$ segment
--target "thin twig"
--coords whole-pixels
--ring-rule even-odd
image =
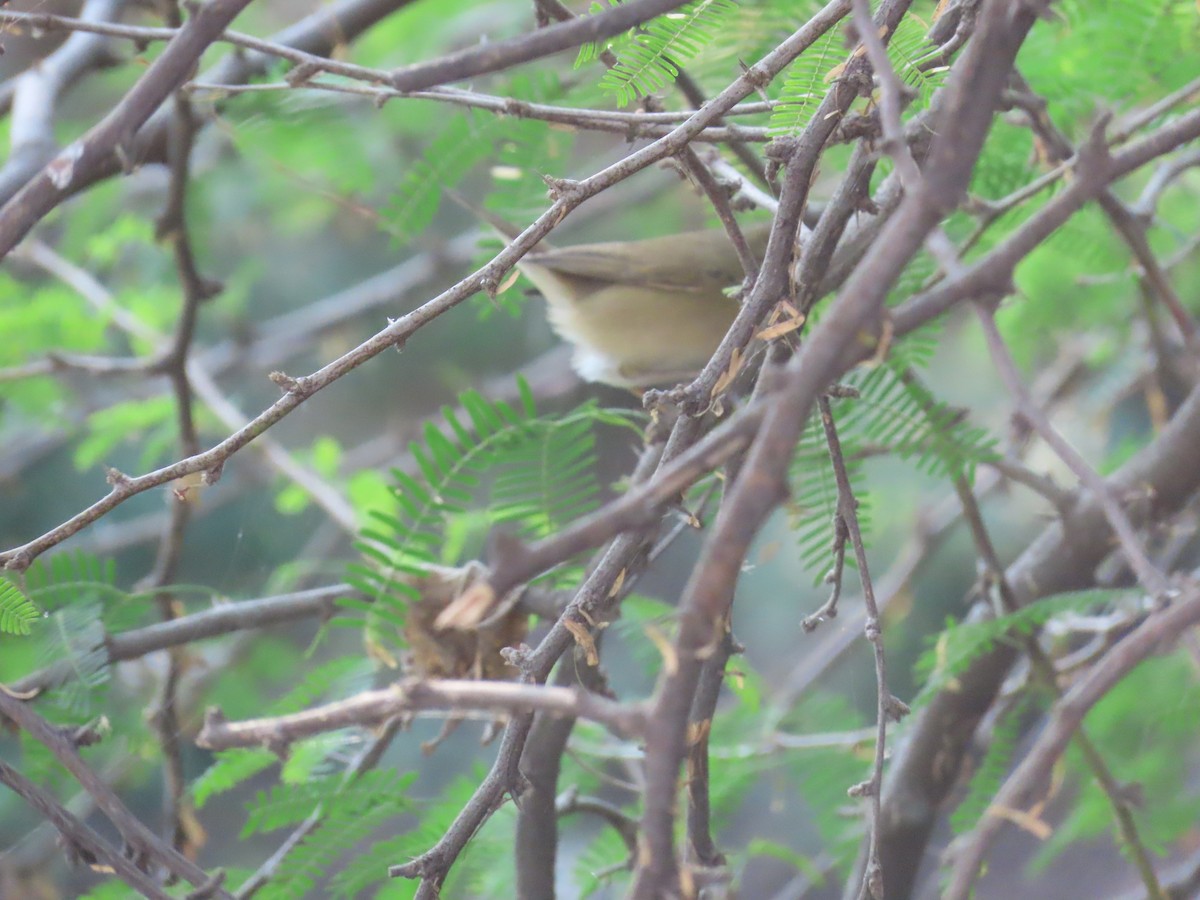
[[[1127,515],[1110,488],[1090,464],[1059,434],[1039,407],[1034,403],[996,324],[993,311],[981,304],[974,304],[993,363],[1014,401],[1017,413],[1028,422],[1096,498],[1103,508],[1126,558],[1142,586],[1154,597],[1164,596],[1169,588],[1168,581],[1147,556]]]
[[[1074,736],[1074,740],[1094,778],[1106,796],[1112,809],[1118,831],[1151,897],[1165,899],[1147,849],[1132,813],[1127,795],[1121,788],[1104,758],[1081,725]],[[1016,594],[1008,580],[972,490],[964,477],[956,476],[955,489],[978,552],[986,571],[986,579],[997,589],[1004,614],[1016,612],[1019,608]],[[1020,635],[1015,637],[1029,659],[1034,674],[1041,687],[1061,698],[1056,667],[1039,645],[1037,635]]]
[[[673,123],[684,121],[690,113],[665,111],[637,113],[555,106],[454,88],[436,88],[425,91],[404,92],[378,85],[331,82],[314,79],[298,84],[284,82],[243,85],[192,82],[184,87],[188,92],[207,95],[206,99],[220,99],[244,94],[290,92],[307,90],[367,98],[376,106],[391,100],[431,100],[451,105],[488,111],[500,116],[524,118],[631,137],[653,139],[665,136]],[[725,123],[706,127],[695,136],[694,141],[700,143],[767,142],[773,138],[767,128]],[[730,115],[758,113],[769,110],[770,103],[740,104]]]
[[[866,614],[864,633],[873,650],[876,676],[877,702],[876,738],[871,779],[851,789],[851,796],[867,797],[868,811],[867,824],[868,828],[867,859],[859,893],[860,900],[873,897],[877,900],[883,900],[883,873],[879,855],[879,828],[884,764],[886,756],[886,737],[888,720],[897,720],[908,711],[906,707],[893,697],[887,685],[885,656],[882,637],[880,613],[876,600],[857,511],[858,502],[854,495],[828,397],[821,396],[817,403],[837,486],[837,517],[842,524],[841,532],[853,548],[862,588]]]
[[[52,796],[0,759],[0,781],[40,813],[51,823],[67,846],[68,852],[94,865],[106,865],[127,884],[151,900],[170,900],[171,895],[167,893],[149,876],[135,865],[133,861],[111,846],[88,826],[55,800]]]
[[[210,876],[172,847],[164,843],[137,818],[122,802],[115,792],[86,765],[69,736],[34,712],[30,705],[0,690],[0,714],[10,719],[48,749],[94,799],[97,806],[114,825],[126,843],[133,849],[136,859],[161,865],[169,872],[198,887],[211,885]],[[227,900],[233,900],[228,892],[222,889],[212,894]]]
[[[1149,656],[1170,646],[1188,629],[1200,623],[1200,591],[1191,585],[1166,609],[1152,615],[1133,632],[1122,640],[1054,705],[1049,721],[1024,759],[1009,776],[994,798],[991,809],[1021,810],[1031,801],[1038,786],[1064,751],[1087,712],[1135,667]],[[984,817],[958,848],[944,897],[948,900],[965,900],[969,895],[988,845],[1005,821],[1000,815],[990,814]]]
[[[222,603],[210,609],[105,637],[106,665],[140,658],[154,652],[236,632],[266,627],[312,617],[327,617],[335,611],[337,599],[356,596],[356,590],[345,583],[310,590],[256,599]],[[8,684],[6,689],[18,695],[37,694],[51,689],[72,678],[76,670],[70,660],[62,660]]]

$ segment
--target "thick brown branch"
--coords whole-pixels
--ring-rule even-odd
[[[194,15],[113,110],[84,136],[67,147],[0,209],[0,259],[4,258],[35,224],[67,196],[77,190],[80,182],[89,183],[98,171],[115,156],[130,157],[132,136],[188,77],[200,56],[250,0],[213,0],[197,9]]]
[[[992,810],[1021,810],[1033,801],[1034,793],[1049,775],[1051,768],[1066,748],[1087,712],[1135,667],[1147,658],[1172,646],[1184,632],[1200,623],[1200,593],[1193,585],[1167,609],[1152,615],[1133,632],[1119,642],[1054,706],[1050,720],[1029,752],[996,795],[991,805]],[[950,882],[943,896],[949,900],[964,900],[969,896],[988,843],[1006,820],[1000,815],[986,814],[964,844],[957,849]]]
[[[614,36],[683,5],[688,0],[633,0],[592,15],[578,17],[507,40],[480,44],[441,58],[396,69],[391,76],[391,86],[400,91],[414,91],[503,69]]]
[[[750,449],[746,464],[721,510],[682,599],[674,662],[660,683],[646,733],[646,811],[633,896],[647,900],[680,892],[673,843],[674,806],[678,769],[685,751],[685,725],[702,659],[729,604],[752,538],[784,495],[786,466],[812,405],[858,348],[860,332],[874,325],[888,289],[931,230],[961,200],[1017,51],[1037,14],[1030,8],[1011,9],[1009,3],[992,0],[986,4],[975,36],[954,68],[940,121],[956,123],[955,129],[938,130],[920,189],[910,192],[813,334],[787,368],[779,395]],[[771,247],[756,289],[767,281]]]
[[[921,712],[890,764],[891,777],[883,799],[881,854],[889,896],[903,896],[909,891],[937,816],[938,809],[955,782],[976,726],[991,704],[1019,651],[1009,644],[1000,644],[955,678],[955,689],[940,691]],[[1100,504],[1093,496],[1084,495],[1063,522],[1050,525],[1005,572],[1005,581],[1012,586],[1015,602],[1022,607],[1044,597],[1091,585],[1095,568],[1111,551],[1111,531]],[[1200,487],[1200,462],[1196,459],[1200,440],[1200,392],[1193,392],[1156,442],[1123,467],[1112,480],[1113,492],[1143,492],[1151,501],[1130,509],[1135,525],[1166,514],[1184,504]]]

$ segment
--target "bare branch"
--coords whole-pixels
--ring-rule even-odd
[[[1054,428],[1040,408],[1036,406],[1024,385],[996,325],[993,312],[977,304],[976,309],[993,362],[1016,404],[1017,413],[1029,423],[1097,499],[1104,511],[1127,559],[1143,587],[1154,597],[1164,596],[1169,587],[1166,578],[1148,558],[1123,508],[1101,477],[1087,462]]]
[[[248,4],[250,0],[212,0],[197,10],[159,57],[154,60],[138,82],[106,117],[85,135],[62,151],[0,209],[0,259],[4,258],[35,224],[67,196],[89,180],[113,156],[130,158],[132,137],[169,95],[185,81],[202,53],[220,34],[228,23]]]
[[[1166,609],[1152,615],[1132,633],[1123,639],[1055,704],[1050,720],[1029,752],[996,795],[991,805],[991,810],[1020,810],[1033,800],[1034,793],[1064,750],[1088,711],[1098,702],[1132,669],[1151,655],[1169,648],[1187,629],[1200,623],[1200,591],[1190,584]],[[985,816],[956,854],[948,886],[943,896],[950,900],[963,900],[968,897],[982,861],[982,854],[1005,820],[994,812]]]
[[[404,712],[435,709],[457,711],[477,710],[523,712],[543,710],[560,715],[595,720],[623,736],[637,735],[642,730],[642,714],[634,709],[576,689],[488,681],[407,679],[387,689],[365,692],[354,697],[290,715],[231,723],[215,710],[210,710],[195,743],[212,751],[238,747],[265,747],[281,750],[293,742],[312,735],[345,727],[378,725]]]
[[[68,845],[68,853],[93,865],[107,866],[129,885],[151,900],[169,900],[170,896],[151,878],[122,853],[112,847],[90,828],[58,803],[55,799],[2,760],[0,760],[0,782],[26,801],[29,805],[45,816]]]
[[[619,6],[607,8],[602,12],[551,25],[505,41],[497,41],[469,48],[441,58],[396,69],[391,73],[390,84],[394,89],[405,92],[418,90],[507,68],[577,47],[586,42],[598,42],[618,34],[683,5],[687,0],[632,0]]]
[[[165,867],[167,871],[198,887],[209,887],[212,879],[194,863],[160,840],[130,812],[113,790],[84,763],[70,737],[35,713],[31,706],[0,690],[0,713],[11,720],[50,750],[56,758],[94,799],[98,808],[106,815],[143,865],[152,862]],[[221,888],[212,895],[231,900],[231,895]]]
[[[909,891],[917,869],[911,862],[921,858],[941,804],[955,782],[975,727],[991,704],[1018,654],[1013,646],[1000,643],[955,678],[955,689],[940,691],[917,716],[891,761],[888,788],[885,792],[881,855],[890,893]],[[1041,598],[1091,585],[1095,567],[1109,554],[1110,526],[1097,498],[1085,493],[1065,521],[1048,526],[1005,571],[1005,581],[1012,586],[1015,604],[1023,607]],[[1179,507],[1200,488],[1200,467],[1196,463],[1196,448],[1200,446],[1200,392],[1194,391],[1155,442],[1124,466],[1112,480],[1111,489],[1119,493],[1133,488],[1148,491],[1153,503],[1131,509],[1136,524]]]

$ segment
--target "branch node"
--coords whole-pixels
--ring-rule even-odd
[[[499,654],[506,664],[521,671],[523,675],[526,674],[526,669],[529,659],[532,654],[532,648],[526,643],[523,642],[515,647],[504,647],[499,650]]]
[[[874,900],[884,900],[885,895],[883,874],[882,869],[878,862],[871,862],[868,867],[866,875],[866,881],[869,892]]]
[[[221,293],[224,289],[224,284],[221,280],[205,276],[201,276],[198,280],[196,286],[198,301],[203,302],[212,299]]]
[[[833,616],[824,616],[817,614],[813,614],[804,618],[801,622],[802,629],[806,633],[811,633],[817,629],[825,618]]]
[[[895,722],[898,722],[911,713],[911,707],[893,695],[889,694],[886,703],[888,718]]]
[[[19,551],[13,553],[4,564],[3,570],[19,574],[24,572],[32,564],[34,557],[27,551]]]
[[[268,376],[269,380],[286,393],[295,395],[302,399],[314,393],[310,379],[303,376],[294,378],[281,371],[271,371]]]
[[[307,61],[298,65],[289,71],[285,76],[286,83],[293,87],[299,87],[306,84],[323,71],[323,67],[317,61]]]
[[[795,152],[798,145],[798,139],[788,136],[774,138],[764,149],[764,155],[771,164],[778,166],[785,164]]]
[[[1098,178],[1104,178],[1112,162],[1112,158],[1108,145],[1106,134],[1107,127],[1112,117],[1112,112],[1106,110],[1100,114],[1090,130],[1087,138],[1078,148],[1076,169],[1078,174]]]
[[[290,742],[281,735],[274,735],[267,737],[264,741],[264,748],[272,753],[279,758],[281,762],[287,761],[290,755]]]
[[[528,117],[530,113],[530,106],[527,102],[511,97],[506,97],[503,106],[503,113],[512,116],[522,118]]]
[[[865,113],[848,113],[839,124],[830,140],[831,142],[848,143],[863,139],[872,140],[878,137],[882,131],[877,108]]]
[[[111,732],[111,723],[105,715],[71,730],[67,734],[67,738],[74,747],[78,748],[91,746],[101,743]]]
[[[228,875],[224,869],[218,868],[213,873],[204,883],[185,895],[186,900],[207,900],[216,894],[223,886]]]
[[[491,301],[495,301],[498,294],[501,281],[508,270],[503,268],[497,267],[494,272],[492,267],[487,267],[482,273],[479,280],[479,287]]]
[[[133,134],[125,134],[114,144],[113,151],[121,167],[122,174],[130,176],[137,168]]]
[[[127,487],[131,480],[131,478],[116,468],[108,467],[106,470],[106,482],[115,488],[121,489]]]
[[[284,391],[289,393],[295,390],[298,386],[298,380],[281,371],[276,370],[269,373],[268,377],[271,382]]]
[[[850,385],[838,383],[829,387],[826,392],[826,396],[832,399],[859,399],[861,395],[858,389]]]
[[[867,780],[851,786],[847,791],[848,796],[852,798],[864,798],[874,796],[876,789],[874,780]]]
[[[543,174],[541,178],[548,188],[548,196],[555,202],[562,200],[575,200],[579,186],[579,182],[571,179],[563,179]]]
[[[771,81],[773,77],[764,69],[759,64],[748,66],[743,65],[743,76],[756,90],[760,90],[766,87]]]
[[[76,141],[65,148],[52,160],[47,165],[45,171],[53,186],[60,191],[64,191],[68,189],[73,180],[76,164],[83,155],[84,147],[81,141]]]

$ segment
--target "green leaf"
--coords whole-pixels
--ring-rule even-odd
[[[376,646],[400,648],[403,639],[396,625],[404,621],[410,593],[401,591],[397,579],[402,573],[423,574],[431,564],[460,565],[491,527],[502,523],[530,540],[545,536],[596,507],[600,488],[595,476],[595,427],[598,422],[628,424],[630,417],[600,410],[591,402],[560,416],[539,416],[528,384],[518,383],[519,406],[490,401],[470,390],[458,398],[472,425],[467,429],[453,412],[445,411],[446,429],[426,426],[424,442],[410,445],[419,474],[393,470],[398,515],[374,513],[374,524],[360,533],[359,551],[377,568],[373,571],[356,568],[353,575],[361,587],[372,586],[373,605],[365,611],[368,642]],[[565,569],[561,577],[574,577]]]
[[[137,442],[148,453],[143,453],[144,460],[152,447],[151,459],[168,449],[174,428],[174,401],[169,395],[121,403],[88,415],[89,434],[77,446],[73,458],[76,469],[87,470],[103,462],[109,462],[117,447],[127,442]]]
[[[255,748],[239,749],[216,752],[213,762],[192,784],[190,790],[197,808],[202,808],[213,796],[230,791],[252,777],[276,764],[279,760],[278,755],[270,750]]]
[[[448,116],[424,153],[407,167],[401,182],[397,185],[384,211],[390,229],[396,240],[406,242],[425,231],[433,220],[440,206],[443,188],[456,186],[468,172],[492,152],[488,131],[496,126],[494,120],[480,125],[471,112]]]
[[[652,94],[676,78],[680,67],[696,55],[705,44],[711,41],[738,9],[733,0],[699,0],[650,21],[622,50],[617,65],[606,72],[600,83],[601,89],[616,95],[618,106],[628,105],[640,95]]]
[[[793,61],[786,71],[782,89],[772,113],[769,127],[772,132],[780,134],[800,132],[806,127],[829,89],[836,70],[845,60],[846,53],[837,29],[831,29]]]
[[[321,806],[325,806],[324,815],[337,818],[352,817],[379,807],[386,807],[389,815],[401,812],[407,807],[407,789],[415,778],[415,773],[399,773],[389,769],[366,771],[346,784],[340,774],[316,779],[306,783],[279,784],[266,791],[259,791],[249,810],[248,818],[241,834],[243,838],[299,824]]]
[[[16,585],[4,578],[0,578],[0,633],[24,636],[31,634],[33,622],[40,618],[41,614]]]
[[[912,706],[916,707],[961,675],[973,661],[993,649],[999,642],[1030,635],[1053,617],[1068,612],[1082,612],[1135,596],[1128,591],[1095,589],[1064,593],[1045,598],[1001,617],[966,623],[948,622],[945,630],[930,639],[930,644],[916,662],[915,671],[927,681]]]

